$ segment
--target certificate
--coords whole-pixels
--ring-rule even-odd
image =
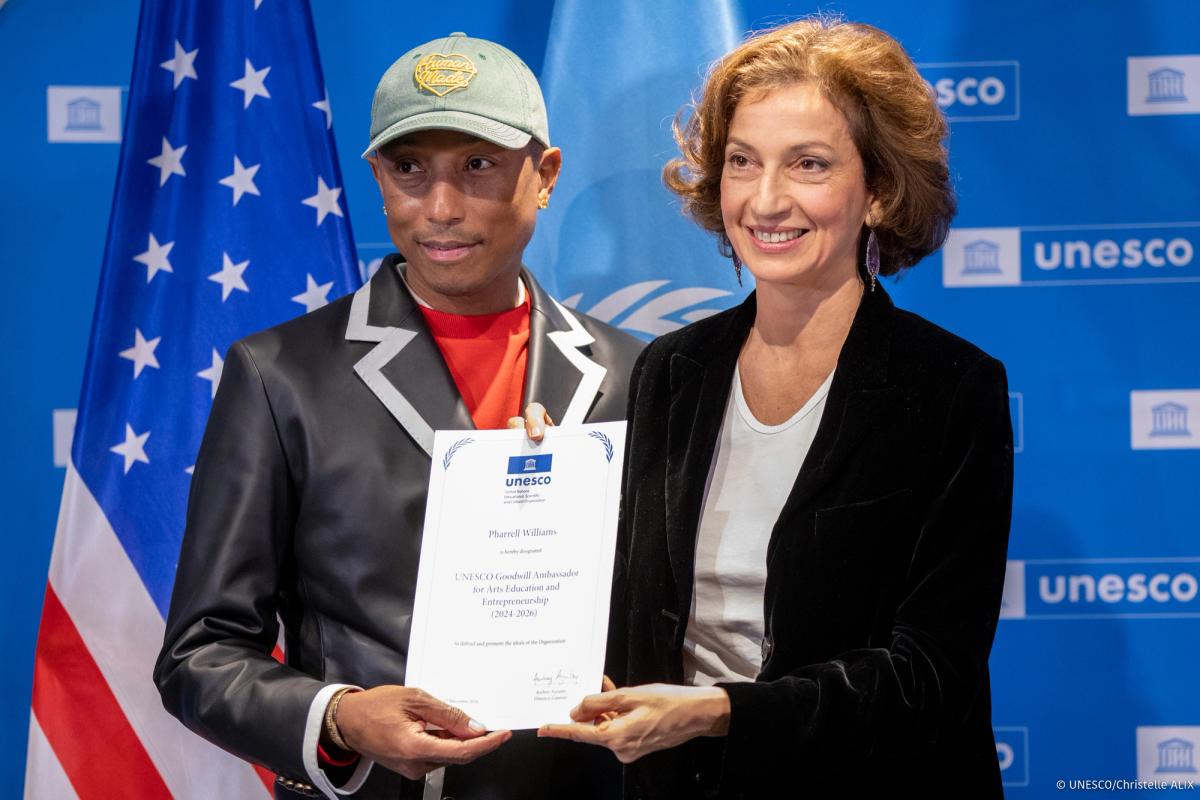
[[[626,427],[625,421],[547,428],[542,444],[531,444],[523,430],[438,431],[435,435],[425,521],[407,661],[406,682],[464,710],[491,730],[534,728],[546,723],[569,722],[569,710],[585,695],[601,691]]]

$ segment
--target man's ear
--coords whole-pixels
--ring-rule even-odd
[[[539,199],[547,201],[554,188],[561,171],[562,161],[561,148],[551,147],[543,150],[537,169],[540,178]]]

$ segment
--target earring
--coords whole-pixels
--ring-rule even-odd
[[[731,250],[731,255],[736,277],[739,287],[743,287],[742,276],[742,263],[736,252]]]
[[[875,232],[873,228],[869,228],[869,234],[866,247],[865,262],[866,271],[870,277],[871,283],[871,292],[875,290],[877,279],[880,269],[880,254],[878,241]]]
[[[549,203],[548,199],[548,195],[546,196],[539,195],[537,205],[538,208],[543,210],[548,208]]]
[[[387,208],[385,204],[384,206],[383,204],[382,209],[384,216],[387,216]]]

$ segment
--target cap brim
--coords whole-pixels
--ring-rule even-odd
[[[466,112],[445,110],[418,114],[391,125],[372,139],[370,145],[362,154],[364,158],[387,143],[411,133],[427,130],[450,130],[468,134],[509,149],[519,149],[525,147],[532,138],[531,134],[487,118]]]

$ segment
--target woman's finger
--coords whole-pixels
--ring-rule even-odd
[[[624,694],[618,690],[586,696],[570,713],[571,717],[578,722],[585,723],[590,722],[607,714],[626,711],[631,707],[629,702]]]
[[[582,723],[556,724],[544,725],[539,728],[537,734],[538,738],[557,738],[596,745],[605,746],[603,731],[593,725]]]

